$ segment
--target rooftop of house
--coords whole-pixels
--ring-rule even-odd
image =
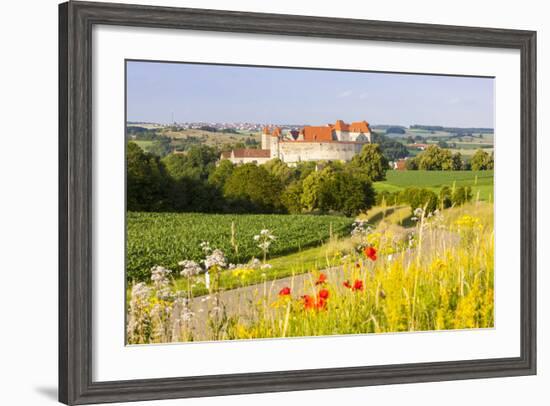
[[[328,124],[325,126],[305,126],[297,132],[292,130],[289,135],[296,140],[298,134],[303,136],[303,141],[316,142],[323,142],[338,141],[331,132],[336,131],[353,132],[362,133],[369,133],[370,131],[369,123],[365,121],[352,122],[350,125],[341,120],[337,120],[334,124]],[[270,134],[274,137],[281,137],[282,131],[280,127],[275,127],[271,128],[267,126],[262,129],[263,134]]]
[[[311,141],[328,142],[333,140],[332,128],[327,126],[304,126],[300,131],[300,135],[303,135],[303,141]]]

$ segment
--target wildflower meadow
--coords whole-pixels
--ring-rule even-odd
[[[419,207],[409,215],[406,224],[389,216],[358,216],[352,224],[317,223],[317,232],[324,236],[318,247],[300,247],[295,254],[273,255],[288,245],[284,228],[259,228],[252,233],[247,229],[247,249],[238,255],[239,262],[234,264],[237,229],[232,223],[219,224],[227,240],[198,240],[192,250],[182,248],[176,267],[173,260],[157,264],[138,274],[147,276],[128,281],[127,308],[127,343],[131,344],[248,339],[351,334],[386,333],[457,329],[490,328],[494,326],[494,260],[493,203],[477,201],[457,207],[431,211]]]

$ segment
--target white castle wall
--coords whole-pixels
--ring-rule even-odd
[[[311,142],[278,142],[279,158],[286,163],[293,163],[303,161],[334,160],[348,161],[352,159],[354,155],[360,152],[364,144],[360,143],[332,142],[319,143]],[[274,157],[272,149],[272,156]]]

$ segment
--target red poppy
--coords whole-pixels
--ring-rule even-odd
[[[302,297],[304,301],[304,308],[306,309],[310,309],[314,308],[315,304],[314,298],[308,295],[305,295]]]
[[[329,295],[329,291],[327,289],[323,289],[319,291],[318,295],[319,299],[323,300],[323,301],[328,299]]]
[[[343,286],[349,289],[353,288],[352,287],[349,280],[347,280],[343,282]]]
[[[375,248],[370,246],[370,247],[365,248],[364,251],[365,256],[374,261],[377,259],[377,252]]]
[[[327,308],[326,307],[326,300],[319,298],[315,305],[318,310]]]
[[[286,296],[290,295],[291,291],[292,290],[288,287],[283,287],[279,292],[279,296]]]
[[[363,289],[363,281],[361,280],[355,280],[354,284],[352,289],[355,291],[358,290],[362,291]]]
[[[316,285],[325,284],[327,279],[326,275],[324,273],[320,273],[318,280],[316,281]]]

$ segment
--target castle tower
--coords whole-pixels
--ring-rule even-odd
[[[279,127],[275,127],[270,137],[270,154],[271,158],[278,158],[280,157],[279,148],[279,142],[282,135],[281,129]]]
[[[266,150],[270,149],[270,142],[271,135],[268,127],[267,126],[263,128],[261,136],[261,149]]]

